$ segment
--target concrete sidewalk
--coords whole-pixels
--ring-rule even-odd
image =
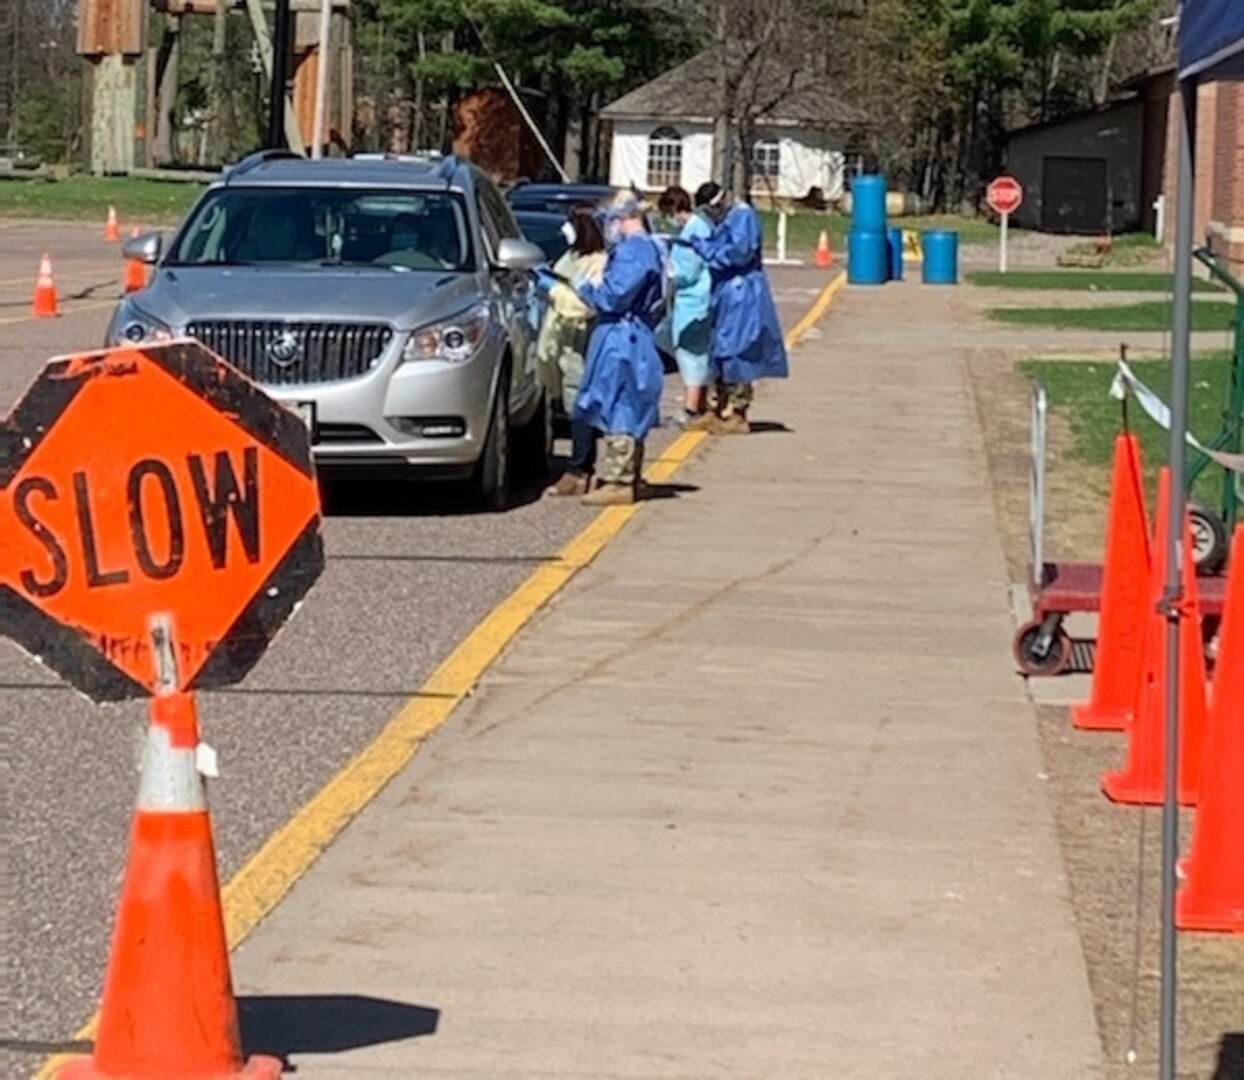
[[[1083,1080],[1102,1071],[1093,1010],[1045,789],[1031,708],[1007,654],[1013,629],[984,459],[948,291],[906,285],[844,293],[794,357],[795,377],[764,389],[753,438],[715,440],[676,477],[695,489],[652,506],[520,636],[468,704],[354,823],[235,957],[236,979],[251,1048],[286,1051],[301,1080],[353,1077],[669,1077]]]

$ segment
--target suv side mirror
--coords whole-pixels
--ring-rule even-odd
[[[136,260],[147,265],[154,265],[158,262],[162,252],[163,242],[163,234],[156,232],[149,232],[126,240],[122,247],[122,256],[128,260]]]
[[[511,238],[505,238],[500,241],[495,261],[497,265],[504,269],[514,271],[529,271],[544,263],[547,258],[540,247],[528,241]]]

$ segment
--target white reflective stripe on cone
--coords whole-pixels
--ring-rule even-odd
[[[206,812],[207,806],[203,783],[196,763],[196,748],[173,748],[168,731],[156,724],[151,724],[148,729],[137,807],[141,810],[168,812]]]

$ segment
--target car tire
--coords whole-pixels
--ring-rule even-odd
[[[553,448],[553,411],[547,392],[542,387],[536,410],[525,425],[517,432],[516,463],[524,479],[532,478],[541,480],[548,475]]]
[[[510,496],[511,437],[508,404],[508,373],[503,371],[494,395],[491,420],[480,457],[476,465],[472,484],[475,501],[485,510],[500,511],[507,509]]]

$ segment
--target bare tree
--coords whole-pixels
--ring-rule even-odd
[[[714,56],[714,170],[720,182],[737,190],[748,190],[752,171],[752,149],[758,123],[779,107],[791,94],[801,73],[817,63],[809,44],[819,39],[815,25],[815,13],[824,11],[826,0],[665,0],[660,5],[694,24],[709,42]]]

